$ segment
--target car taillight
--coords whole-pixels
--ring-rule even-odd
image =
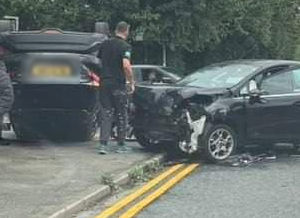
[[[91,85],[99,87],[100,85],[100,77],[93,72],[90,71],[88,74],[91,80]]]
[[[90,70],[90,69],[85,66],[82,67],[81,76],[81,83],[84,84],[92,86],[99,87],[100,85],[100,79],[98,75]]]

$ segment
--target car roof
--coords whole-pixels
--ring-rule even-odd
[[[298,61],[290,60],[286,60],[268,59],[242,59],[238,60],[234,60],[222,62],[210,65],[212,66],[216,65],[216,66],[220,65],[235,64],[243,64],[255,66],[261,68],[266,68],[284,65],[300,65],[300,62]]]
[[[269,59],[240,59],[236,60],[232,60],[216,63],[207,66],[220,66],[230,64],[243,64],[255,66],[259,68],[259,69],[266,68],[274,67],[278,66],[287,65],[300,65],[300,61],[289,60]],[[138,65],[134,65],[131,67],[136,68],[166,68],[163,66],[159,65],[139,64]]]
[[[165,66],[158,65],[154,65],[142,64],[137,64],[139,65],[134,65],[131,67],[138,68],[165,68]]]

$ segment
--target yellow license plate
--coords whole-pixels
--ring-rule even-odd
[[[66,77],[71,76],[71,69],[69,66],[61,65],[35,65],[32,70],[32,74],[33,76],[44,77]]]

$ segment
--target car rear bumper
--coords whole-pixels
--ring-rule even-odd
[[[12,123],[24,123],[28,124],[30,123],[35,124],[33,123],[40,124],[45,124],[45,126],[49,126],[54,125],[58,128],[62,128],[56,125],[58,124],[59,122],[60,124],[65,123],[69,125],[69,127],[72,127],[72,123],[81,123],[83,124],[88,121],[88,118],[96,114],[97,111],[79,110],[52,109],[19,109],[15,110],[15,109],[11,111],[10,119],[11,118]]]
[[[82,110],[86,110],[90,111],[99,105],[98,94],[98,89],[94,87],[82,84],[67,85],[61,84],[15,84],[14,87],[15,97],[15,101],[13,107],[14,110],[22,109],[35,110],[64,110],[68,111],[73,110],[81,111]]]
[[[97,110],[90,111],[86,110],[77,110],[55,109],[15,109],[11,111],[11,120],[14,130],[17,131],[29,132],[37,138],[59,138],[63,139],[70,135],[75,135],[83,131],[87,131],[87,126],[93,123],[97,122]]]
[[[35,139],[46,138],[46,139],[50,138],[63,139],[82,134],[94,131],[94,128],[97,124],[97,117],[99,109],[98,90],[93,87],[81,84],[68,85],[60,84],[53,84],[49,85],[41,84],[19,84],[14,85],[15,91],[15,101],[10,114],[10,118],[14,129],[17,135],[30,135],[30,137]]]

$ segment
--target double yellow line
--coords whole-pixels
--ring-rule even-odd
[[[198,164],[191,164],[186,166],[183,164],[177,164],[158,176],[136,191],[122,199],[118,202],[95,217],[98,218],[106,218],[111,216],[115,214],[140,197],[152,189],[164,180],[174,174],[174,176],[157,189],[155,191],[133,206],[120,216],[122,218],[128,218],[136,216],[140,212],[158,198],[179,182],[200,165]]]

